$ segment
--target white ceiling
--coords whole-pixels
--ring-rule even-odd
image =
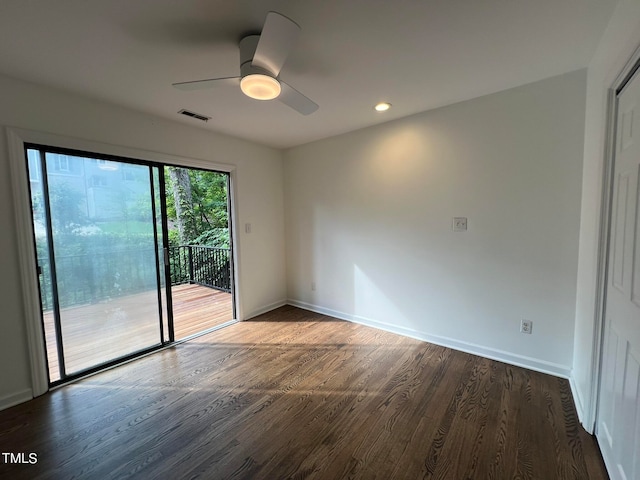
[[[0,0],[0,73],[54,87],[279,148],[290,147],[586,67],[618,0],[607,0],[193,0]],[[223,86],[201,91],[184,92],[171,87],[171,83],[239,74],[238,41],[245,33],[258,33],[270,9],[294,19],[302,28],[300,39],[280,74],[283,79],[319,104],[319,111],[305,117],[276,101],[261,102],[246,98],[237,88]],[[213,118],[206,124],[176,114],[182,107]],[[373,111],[373,104],[382,100],[391,102],[394,108],[383,114]]]

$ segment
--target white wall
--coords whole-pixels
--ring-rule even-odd
[[[599,343],[596,299],[598,294],[597,275],[599,238],[602,202],[603,175],[605,152],[605,133],[607,125],[607,92],[624,66],[640,43],[640,3],[636,0],[622,0],[616,9],[588,69],[586,106],[581,218],[579,262],[576,304],[575,340],[572,377],[574,394],[579,415],[583,424],[591,432],[594,426],[596,401],[594,374],[598,368],[597,350]]]
[[[236,213],[240,224],[252,223],[252,234],[246,235],[243,228],[238,228],[240,296],[243,319],[283,303],[286,297],[284,245],[283,188],[282,156],[280,151],[221,135],[82,98],[59,91],[44,88],[0,76],[0,127],[15,127],[113,145],[236,166]],[[24,317],[20,287],[20,274],[17,257],[14,211],[6,137],[0,134],[0,223],[3,227],[0,236],[0,307],[0,408],[30,397],[31,385]]]
[[[586,72],[579,71],[285,151],[285,200],[288,296],[290,303],[541,370],[568,376],[572,362],[582,167]],[[454,233],[451,226],[453,216],[468,216],[468,232]],[[521,318],[534,321],[532,336],[519,333]]]

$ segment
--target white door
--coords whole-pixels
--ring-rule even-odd
[[[618,101],[610,241],[609,248],[602,372],[596,433],[607,466],[612,479],[640,480],[640,190],[639,186],[640,174],[640,73],[636,72],[634,77],[618,96]]]

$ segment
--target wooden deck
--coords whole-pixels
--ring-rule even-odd
[[[180,285],[172,287],[175,338],[179,340],[229,321],[233,319],[232,294],[197,285]]]
[[[153,291],[118,298],[110,301],[67,308],[61,312],[67,374],[71,374],[160,343],[158,324],[157,293]],[[234,319],[231,294],[200,286],[185,284],[172,287],[175,339],[179,340]],[[44,322],[50,377],[52,382],[60,379],[53,313],[49,311],[44,313]]]

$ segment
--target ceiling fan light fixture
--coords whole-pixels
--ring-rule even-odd
[[[243,77],[240,82],[241,89],[244,94],[251,98],[259,100],[270,100],[278,97],[281,92],[281,86],[277,79],[267,75],[261,74],[250,74]]]

